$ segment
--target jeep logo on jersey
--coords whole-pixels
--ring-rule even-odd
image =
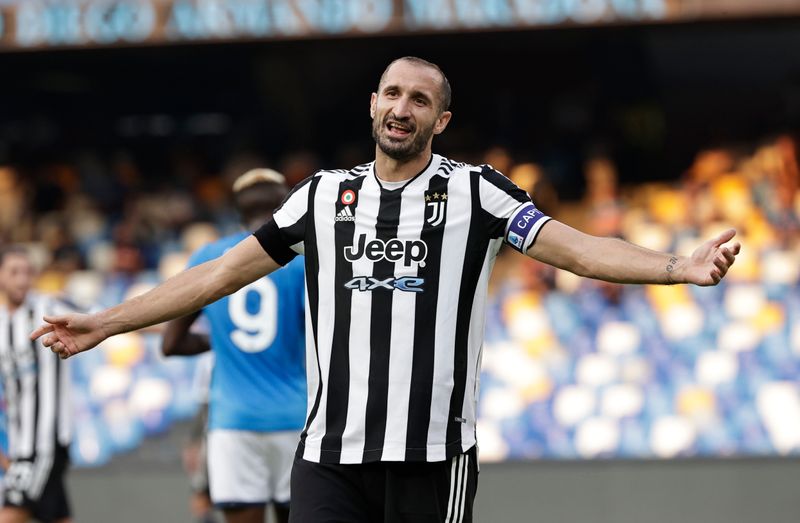
[[[402,260],[405,267],[409,267],[414,263],[418,263],[420,267],[424,267],[428,249],[426,243],[421,240],[408,240],[392,239],[385,242],[379,239],[375,239],[368,242],[366,234],[361,234],[354,245],[345,247],[344,251],[345,259],[350,262],[354,262],[364,257],[373,262],[384,260],[395,262]]]

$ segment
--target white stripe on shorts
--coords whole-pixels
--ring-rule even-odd
[[[445,519],[445,523],[457,523],[462,521],[463,517],[463,510],[466,494],[467,479],[468,479],[467,471],[468,457],[466,453],[452,458],[452,463],[450,479],[450,492],[448,504],[448,511]]]
[[[464,469],[463,474],[463,478],[461,498],[458,517],[457,515],[457,520],[459,523],[463,521],[464,515],[465,502],[467,494],[468,481],[469,475],[469,458],[467,455],[463,455],[463,465]]]

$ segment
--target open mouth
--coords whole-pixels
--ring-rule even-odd
[[[413,132],[413,128],[412,126],[395,121],[392,120],[386,123],[386,128],[389,136],[397,138],[405,138]]]

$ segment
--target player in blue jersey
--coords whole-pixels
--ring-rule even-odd
[[[284,268],[254,282],[238,291],[207,306],[201,311],[208,321],[210,337],[189,332],[200,312],[167,323],[162,349],[166,355],[194,355],[211,348],[215,355],[209,400],[208,445],[208,469],[210,493],[214,506],[224,511],[227,523],[263,523],[267,504],[273,503],[279,523],[288,521],[290,473],[295,449],[305,420],[306,401],[303,262],[297,259]],[[235,205],[241,216],[242,223],[250,232],[269,219],[289,192],[283,176],[268,169],[256,169],[241,176],[233,185]],[[252,233],[243,231],[205,246],[192,255],[188,266],[195,266],[218,257]]]

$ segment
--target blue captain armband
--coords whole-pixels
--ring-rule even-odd
[[[542,227],[551,218],[545,215],[530,202],[524,204],[515,210],[509,219],[506,227],[505,242],[515,249],[524,254],[533,243]]]

